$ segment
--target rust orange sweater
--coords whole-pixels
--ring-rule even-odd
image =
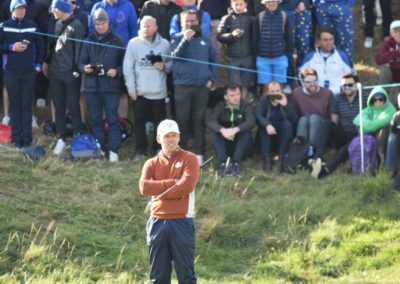
[[[163,219],[173,219],[190,217],[194,217],[194,209],[195,201],[194,190],[199,178],[199,166],[197,157],[192,153],[179,148],[168,158],[161,152],[155,157],[150,159],[144,164],[139,184],[140,191],[144,195],[150,195],[153,199],[153,203],[151,207],[151,215]],[[159,195],[169,189],[171,189],[160,197]]]

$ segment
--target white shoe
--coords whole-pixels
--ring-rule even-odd
[[[110,163],[114,163],[119,162],[119,159],[118,154],[112,151],[110,151],[109,154],[109,161]]]
[[[36,100],[36,107],[39,108],[44,108],[46,105],[46,100],[42,98],[40,98]]]
[[[11,124],[10,123],[10,117],[8,116],[4,116],[2,120],[2,124],[7,125]]]
[[[202,166],[203,162],[203,155],[196,155],[196,156],[198,160],[199,166]]]
[[[367,37],[365,38],[364,47],[367,48],[372,48],[373,44],[373,38],[369,37]]]
[[[37,122],[37,118],[34,116],[32,116],[32,128],[39,128],[39,126]]]
[[[60,138],[57,141],[57,143],[54,149],[53,150],[53,154],[57,156],[61,154],[66,146],[66,143],[62,140],[64,139]]]
[[[322,160],[319,158],[315,159],[317,160],[311,159],[309,160],[308,164],[312,167],[311,176],[316,179],[318,179],[320,173],[322,168]]]

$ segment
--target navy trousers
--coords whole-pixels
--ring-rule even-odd
[[[36,81],[36,71],[32,70],[29,74],[17,74],[4,71],[5,85],[9,95],[10,103],[10,118],[12,133],[12,141],[15,146],[19,148],[30,146],[32,142],[32,102]]]
[[[147,223],[146,231],[147,233],[147,243],[149,252],[150,270],[150,283],[167,284],[171,283],[172,262],[174,262],[175,270],[179,284],[192,284],[197,283],[194,267],[195,237],[195,233],[192,218],[172,219],[162,219],[155,217],[150,217]]]
[[[107,123],[108,123],[108,143],[111,151],[118,153],[119,148],[121,143],[121,139],[120,126],[118,118],[118,109],[120,98],[120,92],[112,92],[108,93],[102,92],[88,92],[85,93],[89,110],[92,133],[94,137],[100,144],[103,147],[105,143],[104,130],[103,114],[103,110],[105,111]]]

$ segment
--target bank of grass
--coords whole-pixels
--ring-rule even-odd
[[[243,173],[240,178],[218,178],[212,166],[204,169],[196,192],[197,206],[196,230],[197,242],[196,265],[200,283],[256,283],[297,281],[312,282],[346,282],[357,280],[368,282],[399,281],[400,249],[399,195],[391,189],[389,175],[381,174],[376,177],[356,177],[345,174],[346,169],[323,180],[312,180],[306,172],[291,176],[267,175],[261,172],[257,160],[242,164]],[[0,190],[0,283],[66,283],[141,283],[147,280],[147,253],[144,229],[147,217],[142,213],[148,199],[139,195],[138,182],[141,166],[128,159],[114,166],[104,161],[91,161],[84,163],[73,163],[48,157],[44,161],[33,163],[21,155],[1,149],[0,179],[2,186]]]

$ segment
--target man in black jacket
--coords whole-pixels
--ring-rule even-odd
[[[256,116],[259,127],[259,139],[261,151],[264,159],[263,164],[263,170],[267,172],[271,171],[273,168],[272,147],[272,140],[274,139],[278,140],[279,150],[279,157],[282,163],[286,153],[288,152],[289,144],[293,136],[293,130],[297,122],[298,117],[295,109],[293,105],[286,97],[282,90],[282,86],[276,81],[271,81],[270,83],[264,86],[264,96],[259,102],[256,107]]]
[[[56,129],[58,136],[57,144],[53,151],[53,155],[60,155],[66,146],[65,140],[66,132],[66,112],[67,104],[72,123],[74,133],[79,133],[83,129],[81,119],[79,102],[80,90],[80,75],[78,72],[78,63],[81,46],[81,41],[84,37],[84,29],[82,25],[72,14],[70,0],[56,0],[54,3],[53,12],[57,21],[54,32],[59,37],[52,44],[50,50],[50,56],[43,65],[43,72],[49,79],[51,93],[56,112]]]
[[[110,147],[109,158],[110,162],[118,162],[118,152],[121,141],[120,126],[118,120],[118,109],[121,86],[121,80],[123,75],[122,68],[122,64],[124,56],[124,43],[122,39],[110,30],[108,13],[104,9],[100,8],[93,13],[93,19],[95,28],[95,32],[89,36],[86,40],[95,44],[84,43],[78,69],[83,73],[83,87],[89,108],[90,118],[93,135],[102,148],[105,143],[103,119],[103,108],[105,112],[108,125],[108,142]]]
[[[247,103],[241,99],[240,87],[232,84],[228,86],[224,98],[225,100],[216,105],[213,110],[211,115],[207,121],[207,125],[212,131],[213,145],[218,158],[220,162],[219,172],[220,176],[225,176],[229,174],[236,176],[240,173],[238,163],[246,158],[250,153],[252,142],[251,130],[255,125],[255,118],[253,108]]]

